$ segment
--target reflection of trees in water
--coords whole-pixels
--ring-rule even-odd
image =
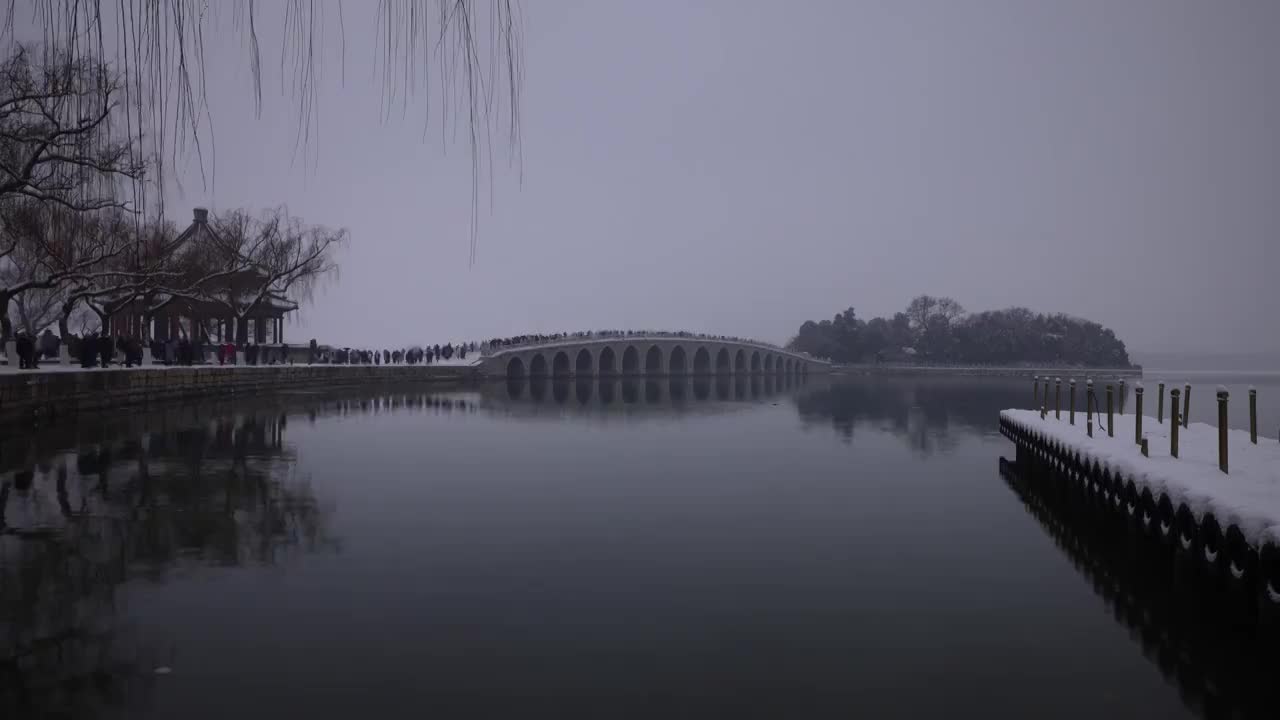
[[[794,398],[801,420],[806,426],[829,423],[847,442],[851,442],[857,425],[866,424],[901,437],[917,452],[927,455],[952,448],[958,439],[953,430],[994,432],[999,410],[1026,405],[1029,399],[1030,383],[1026,383],[1026,393],[1019,394],[1021,385],[1015,382],[977,378],[915,378],[866,377],[862,378],[836,378]]]
[[[86,423],[35,435],[18,458],[6,457],[6,465],[17,465],[0,477],[0,717],[91,712],[95,707],[129,702],[149,686],[151,669],[165,657],[117,620],[116,587],[138,576],[162,582],[178,566],[275,564],[297,551],[334,546],[327,534],[327,512],[319,506],[305,478],[298,477],[293,452],[282,440],[288,423],[284,413],[247,411],[229,414],[200,413],[178,413],[185,423],[138,421],[121,412],[116,424],[128,428],[143,422],[148,430],[127,436],[86,416]],[[76,449],[47,451],[49,445]]]
[[[1280,685],[1274,682],[1280,661],[1274,650],[1279,637],[1273,624],[1258,623],[1255,598],[1224,577],[1207,577],[1197,559],[1140,531],[1129,516],[1109,510],[1078,484],[1021,476],[1014,464],[1000,459],[1000,475],[1107,606],[1109,611],[1171,685],[1175,685],[1185,705],[1203,717],[1277,717],[1280,704]]]

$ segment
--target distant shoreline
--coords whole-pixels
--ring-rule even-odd
[[[836,375],[887,375],[1016,377],[1049,376],[1066,378],[1073,377],[1143,377],[1142,367],[1120,368],[1049,367],[933,365],[867,364],[833,365],[829,374]]]

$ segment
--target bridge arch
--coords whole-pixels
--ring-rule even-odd
[[[671,351],[668,360],[668,374],[673,375],[682,375],[686,373],[687,365],[687,360],[686,353],[682,346],[676,345]]]
[[[530,375],[533,377],[545,377],[548,373],[548,364],[545,356],[541,353],[536,353],[530,363]]]
[[[507,377],[511,379],[522,379],[525,375],[525,365],[523,361],[519,356],[514,356],[508,363],[506,373]]]
[[[555,354],[552,364],[552,373],[553,377],[561,378],[569,376],[571,367],[568,354],[564,351],[560,351]]]
[[[594,367],[594,361],[590,349],[583,348],[577,353],[574,364],[574,374],[580,376],[589,376],[593,373]]]
[[[753,351],[751,355],[751,363],[750,368],[752,372],[759,372],[761,369],[761,357],[759,351]]]
[[[601,376],[605,375],[611,376],[617,373],[615,352],[612,347],[606,346],[600,352],[598,356],[598,372]]]
[[[708,375],[711,371],[711,357],[706,347],[700,347],[695,351],[693,363],[693,373],[699,375]]]
[[[746,354],[744,349],[739,348],[735,354],[734,367],[736,372],[744,372],[746,369]]]
[[[645,360],[645,374],[659,374],[663,371],[662,352],[658,345],[652,345],[646,353]]]
[[[629,345],[624,350],[622,356],[621,370],[624,375],[631,375],[638,374],[640,367],[640,362],[639,353],[635,346]]]
[[[792,360],[788,356],[785,360],[784,372],[789,376],[792,372]]]
[[[773,371],[774,359],[773,355],[766,353],[764,360],[764,371],[768,373]]]
[[[716,355],[715,369],[716,373],[721,375],[730,373],[732,369],[731,361],[729,352],[727,348],[721,346]]]

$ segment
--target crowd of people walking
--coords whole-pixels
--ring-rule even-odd
[[[400,364],[413,365],[422,364],[427,365],[456,359],[465,361],[469,354],[474,356],[479,350],[479,344],[474,342],[457,344],[447,343],[442,346],[438,344],[424,347],[413,347],[395,350],[384,349],[376,350],[346,348],[323,350],[317,350],[313,347],[316,362],[327,364],[356,364],[387,365]]]
[[[312,364],[428,365],[467,359],[468,355],[487,354],[502,350],[587,340],[635,338],[679,338],[746,343],[779,349],[775,344],[735,336],[694,333],[685,331],[619,330],[545,334],[529,334],[478,342],[449,343],[396,349],[320,348],[313,340],[305,361]],[[153,364],[185,366],[204,364],[233,365],[237,364],[258,365],[293,364],[294,358],[286,346],[225,343],[216,344],[193,342],[186,337],[145,341],[135,337],[115,337],[90,333],[83,337],[71,336],[67,341],[69,356],[79,360],[82,368],[107,367],[115,363],[128,367],[144,364],[144,348],[149,351]],[[15,339],[19,369],[37,369],[42,359],[57,359],[62,341],[48,329],[37,339],[19,331]]]
[[[566,332],[550,334],[532,334],[503,338],[494,338],[487,343],[491,352],[505,349],[564,343],[565,342],[606,339],[622,339],[635,337],[692,339],[746,343],[782,350],[782,348],[772,343],[734,336],[699,333],[683,331],[639,330],[599,330],[595,331]]]
[[[144,365],[144,351],[148,352],[153,365],[176,366],[190,366],[207,364],[230,365],[240,364],[255,365],[293,364],[286,347],[249,344],[239,347],[233,343],[207,343],[193,342],[186,337],[144,341],[139,337],[117,336],[89,333],[81,337],[72,334],[66,341],[67,357],[85,369],[98,367],[105,368],[115,365],[131,367]],[[28,370],[39,369],[41,361],[58,361],[63,341],[57,336],[46,330],[39,338],[33,338],[25,332],[16,333],[14,341],[18,369]]]

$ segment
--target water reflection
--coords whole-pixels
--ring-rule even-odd
[[[96,709],[142,702],[150,689],[156,666],[166,664],[169,649],[142,639],[117,619],[117,589],[130,580],[164,581],[176,570],[188,571],[201,566],[273,565],[286,561],[294,552],[336,547],[327,532],[328,512],[312,493],[308,480],[295,472],[296,458],[286,441],[287,415],[276,408],[210,414],[188,406],[139,414],[120,413],[5,441],[0,469],[0,717],[92,714]]]
[[[1028,479],[1018,473],[1016,465],[1001,458],[1000,475],[1106,605],[1112,616],[1142,648],[1142,653],[1178,691],[1185,706],[1203,717],[1276,717],[1280,688],[1274,681],[1280,662],[1273,649],[1278,638],[1273,626],[1258,625],[1253,597],[1241,597],[1236,591],[1237,584],[1203,577],[1199,563],[1140,532],[1121,515],[1104,510],[1076,485]]]
[[[811,387],[807,378],[784,376],[776,378],[771,376],[735,377],[721,375],[692,377],[551,379],[544,377],[509,379],[503,382],[482,386],[478,394],[483,406],[521,415],[538,415],[538,406],[560,407],[555,414],[567,407],[590,414],[595,411],[606,413],[632,409],[651,411],[653,415],[669,414],[670,410],[699,412],[714,411],[717,403],[754,402],[772,400],[780,396],[797,394]]]
[[[1030,388],[1001,379],[965,378],[895,378],[891,377],[845,378],[835,377],[794,398],[802,423],[809,427],[827,423],[847,442],[852,442],[860,424],[876,432],[889,432],[904,439],[916,453],[926,455],[952,450],[963,433],[991,434],[1000,410],[1028,405]]]

